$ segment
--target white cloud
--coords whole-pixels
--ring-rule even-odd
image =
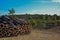
[[[38,10],[33,10],[34,11],[28,13],[32,14],[37,14]]]
[[[60,0],[52,0],[52,2],[59,2],[60,4]]]
[[[58,11],[51,11],[53,10],[48,11],[44,11],[42,12],[41,10],[41,12],[38,10],[34,10],[30,12],[27,13],[30,14],[42,14],[46,15],[44,14],[53,15],[55,14],[60,15],[60,11],[56,10]]]
[[[33,1],[31,2],[36,2],[47,3],[52,1],[48,1],[40,0],[42,1],[38,0],[40,1]]]
[[[33,14],[31,15],[36,14],[41,14],[46,15],[44,14],[53,15],[55,14],[60,15],[60,10],[50,10],[46,11],[48,10],[45,11],[41,11],[37,9],[33,10],[29,12],[27,12],[27,14]],[[17,15],[21,14],[20,15],[26,14],[25,12],[23,13],[16,13]]]
[[[48,0],[47,1],[41,0],[42,1],[38,0],[40,1],[31,1],[34,2],[40,2],[44,3],[51,2],[55,2],[60,3],[60,0],[52,0],[48,1]]]

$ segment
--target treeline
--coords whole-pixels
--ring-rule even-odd
[[[36,15],[38,14],[34,15],[26,14],[25,17],[26,15],[26,20],[32,24],[33,26],[33,28],[40,28],[38,29],[43,28],[47,29],[55,27],[60,26],[60,16],[56,15],[57,14],[51,15],[46,15],[48,14],[44,15]]]

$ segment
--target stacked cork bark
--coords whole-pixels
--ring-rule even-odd
[[[21,35],[25,34],[29,34],[31,31],[31,25],[25,21],[17,19],[11,18],[13,17],[5,16],[1,16],[0,19],[0,37],[8,37]]]

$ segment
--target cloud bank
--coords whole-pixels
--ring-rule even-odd
[[[60,3],[60,0],[52,0],[52,2],[56,2]]]

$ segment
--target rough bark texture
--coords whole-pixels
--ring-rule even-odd
[[[31,31],[31,25],[24,20],[15,19],[11,17],[5,16],[1,16],[0,19],[0,37],[8,37],[21,35],[25,34],[29,34]]]

